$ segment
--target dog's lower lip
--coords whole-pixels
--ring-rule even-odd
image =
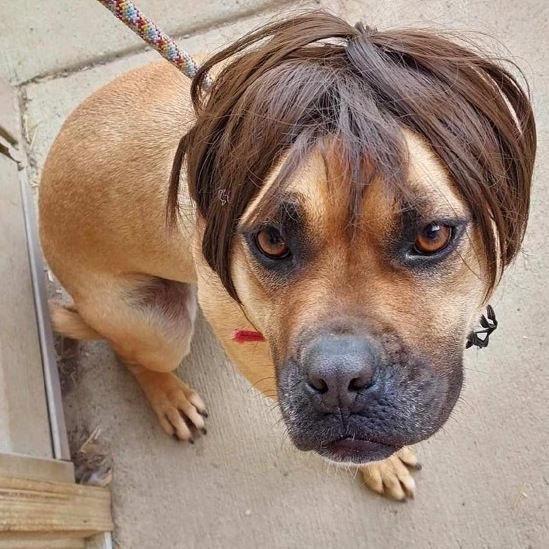
[[[399,447],[383,443],[351,438],[344,438],[324,445],[315,451],[319,454],[333,461],[358,463],[367,463],[373,461],[378,461],[387,458],[399,449]]]

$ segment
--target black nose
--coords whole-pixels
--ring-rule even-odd
[[[376,367],[377,355],[374,342],[364,336],[348,335],[324,335],[318,337],[305,352],[302,363],[305,370],[309,390],[316,401],[324,407],[331,409],[338,408],[354,410],[356,398],[359,391],[369,386],[372,382]]]

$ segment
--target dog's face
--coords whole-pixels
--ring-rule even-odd
[[[382,180],[373,181],[365,193],[356,226],[350,231],[343,173],[338,173],[338,161],[314,153],[293,178],[275,210],[266,218],[254,216],[254,209],[261,197],[251,204],[242,219],[240,235],[234,241],[233,277],[246,314],[268,339],[275,364],[279,403],[291,438],[299,449],[316,451],[332,460],[361,462],[385,458],[399,448],[426,438],[442,427],[455,403],[462,385],[462,360],[466,339],[477,319],[487,285],[474,250],[477,239],[468,208],[458,199],[442,166],[421,139],[406,131],[405,136],[409,154],[405,193],[391,192]]]
[[[192,92],[198,120],[180,143],[172,175],[169,206],[176,213],[180,169],[185,158],[190,195],[197,207],[202,256],[226,292],[267,339],[276,371],[266,373],[276,379],[278,398],[291,438],[300,449],[313,449],[334,460],[360,462],[384,458],[400,446],[422,440],[438,430],[451,412],[462,386],[462,357],[466,340],[479,317],[483,303],[520,248],[528,216],[530,188],[536,146],[535,127],[530,102],[515,78],[505,68],[434,33],[411,30],[377,32],[360,25],[353,27],[329,14],[312,14],[275,24],[248,35],[205,63],[204,72],[226,62],[207,101],[200,91],[200,76]]]

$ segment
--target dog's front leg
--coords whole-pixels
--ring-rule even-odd
[[[369,488],[375,492],[400,501],[404,501],[415,496],[416,485],[412,473],[413,470],[419,470],[421,467],[413,450],[409,447],[405,447],[400,450],[385,460],[370,463],[360,467],[364,481]]]

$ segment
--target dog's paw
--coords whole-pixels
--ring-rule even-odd
[[[206,435],[204,418],[207,417],[204,404],[199,395],[173,373],[158,373],[152,377],[149,372],[149,378],[146,385],[143,385],[146,395],[164,430],[167,434],[181,440],[193,443],[199,431]]]
[[[404,501],[408,498],[414,498],[416,489],[416,484],[412,474],[412,470],[419,470],[421,467],[414,452],[409,447],[405,447],[386,459],[360,467],[361,472],[365,483],[369,488],[375,492],[400,501]]]

